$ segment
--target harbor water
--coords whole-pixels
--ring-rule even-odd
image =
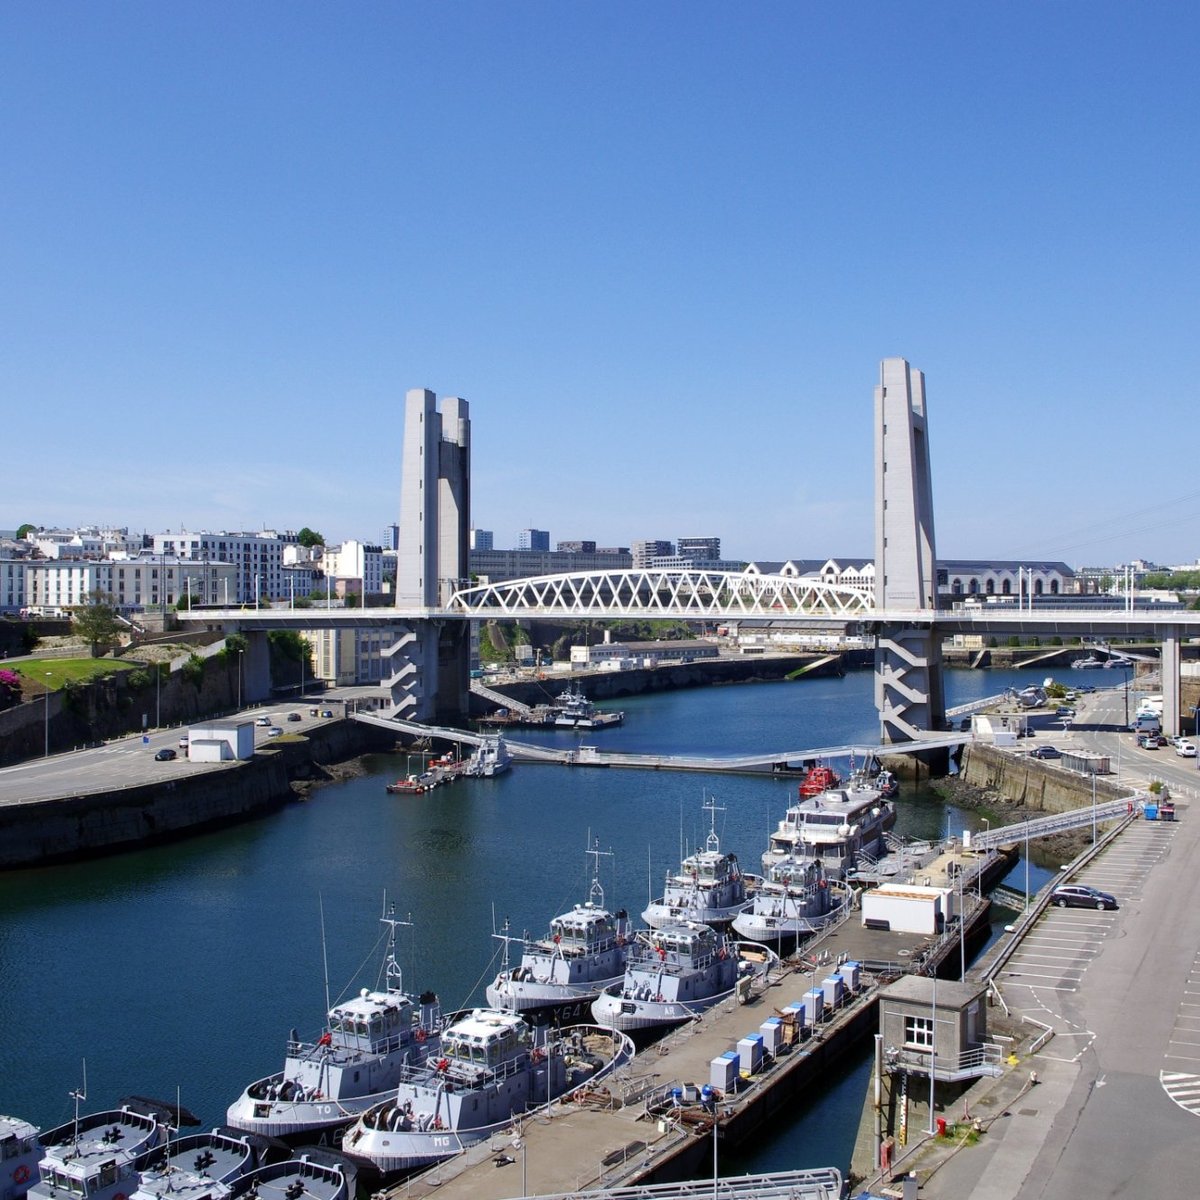
[[[592,869],[584,852],[593,840],[605,853],[599,861],[606,902],[639,914],[683,853],[700,845],[709,831],[705,799],[715,800],[721,844],[755,872],[768,835],[795,793],[796,779],[522,765],[499,778],[462,781],[421,796],[391,796],[383,786],[419,765],[400,754],[367,758],[366,775],[323,788],[267,817],[175,843],[84,863],[0,874],[0,1110],[47,1127],[67,1120],[86,1065],[89,1110],[100,1109],[129,1094],[176,1098],[212,1127],[247,1083],[280,1068],[290,1028],[317,1037],[328,1001],[381,982],[384,896],[410,924],[399,931],[398,954],[407,991],[437,990],[446,1009],[483,1003],[483,988],[499,968],[502,944],[490,936],[507,919],[513,933],[541,933],[552,915],[586,898]],[[878,735],[869,670],[837,678],[699,689],[625,699],[625,725],[586,736],[604,747],[665,753],[730,753],[873,742]],[[734,1161],[738,1171],[848,1164],[868,1065],[855,1059],[846,1080]],[[904,788],[896,832],[925,839],[976,826],[974,815],[949,809],[936,795]],[[950,705],[1041,679],[1042,673],[954,671],[946,679]],[[567,730],[541,735],[571,745],[580,736]],[[1035,867],[1034,887],[1047,877]]]

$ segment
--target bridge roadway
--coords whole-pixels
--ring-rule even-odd
[[[948,733],[909,743],[823,747],[739,756],[659,755],[603,751],[591,746],[574,749],[561,749],[503,739],[513,757],[519,760],[581,766],[692,771],[762,772],[772,770],[779,764],[853,755],[866,759],[875,756],[920,752],[925,750],[956,747],[972,740],[971,733]],[[479,734],[451,727],[433,726],[358,710],[347,714],[358,721],[424,738],[439,740],[452,744],[479,745],[490,734]]]

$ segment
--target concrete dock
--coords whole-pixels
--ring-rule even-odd
[[[845,959],[862,963],[861,986],[816,1027],[721,1099],[716,1112],[718,1146],[735,1146],[754,1135],[810,1086],[817,1086],[836,1061],[874,1033],[879,985],[909,971],[933,971],[944,965],[956,974],[961,944],[986,923],[988,900],[974,893],[979,875],[1005,869],[1006,859],[996,854],[970,855],[956,849],[935,855],[922,869],[933,885],[963,887],[965,928],[925,935],[864,928],[857,910],[754,989],[747,1004],[728,1000],[640,1053],[631,1065],[579,1103],[557,1103],[522,1120],[520,1127],[474,1147],[458,1157],[386,1190],[389,1197],[428,1196],[489,1200],[688,1178],[712,1170],[713,1116],[694,1105],[674,1106],[669,1099],[673,1088],[708,1083],[712,1060],[823,981]]]

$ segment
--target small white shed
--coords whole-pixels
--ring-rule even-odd
[[[254,754],[254,724],[248,721],[218,721],[192,726],[188,732],[188,759],[194,762],[212,762],[253,759]]]

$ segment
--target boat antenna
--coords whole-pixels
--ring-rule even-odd
[[[69,1097],[75,1100],[74,1129],[74,1142],[78,1144],[79,1134],[79,1107],[81,1101],[86,1101],[87,1095],[86,1070],[86,1059],[82,1059],[82,1076],[83,1080],[82,1087],[69,1092]]]
[[[402,993],[402,971],[396,957],[396,926],[401,925],[412,927],[412,920],[400,920],[395,917],[395,903],[389,904],[384,893],[384,912],[380,919],[382,923],[389,926],[390,930],[388,950],[385,966],[385,990],[389,993]]]
[[[600,851],[598,838],[591,840],[591,845],[585,853],[593,858],[593,873],[588,898],[590,903],[600,908],[604,908],[604,894],[599,875],[599,861],[601,856],[612,857],[613,851]]]
[[[324,977],[325,1007],[327,1015],[331,1008],[329,984],[329,976],[326,937],[323,907],[323,895],[319,892],[319,902],[321,937]]]

